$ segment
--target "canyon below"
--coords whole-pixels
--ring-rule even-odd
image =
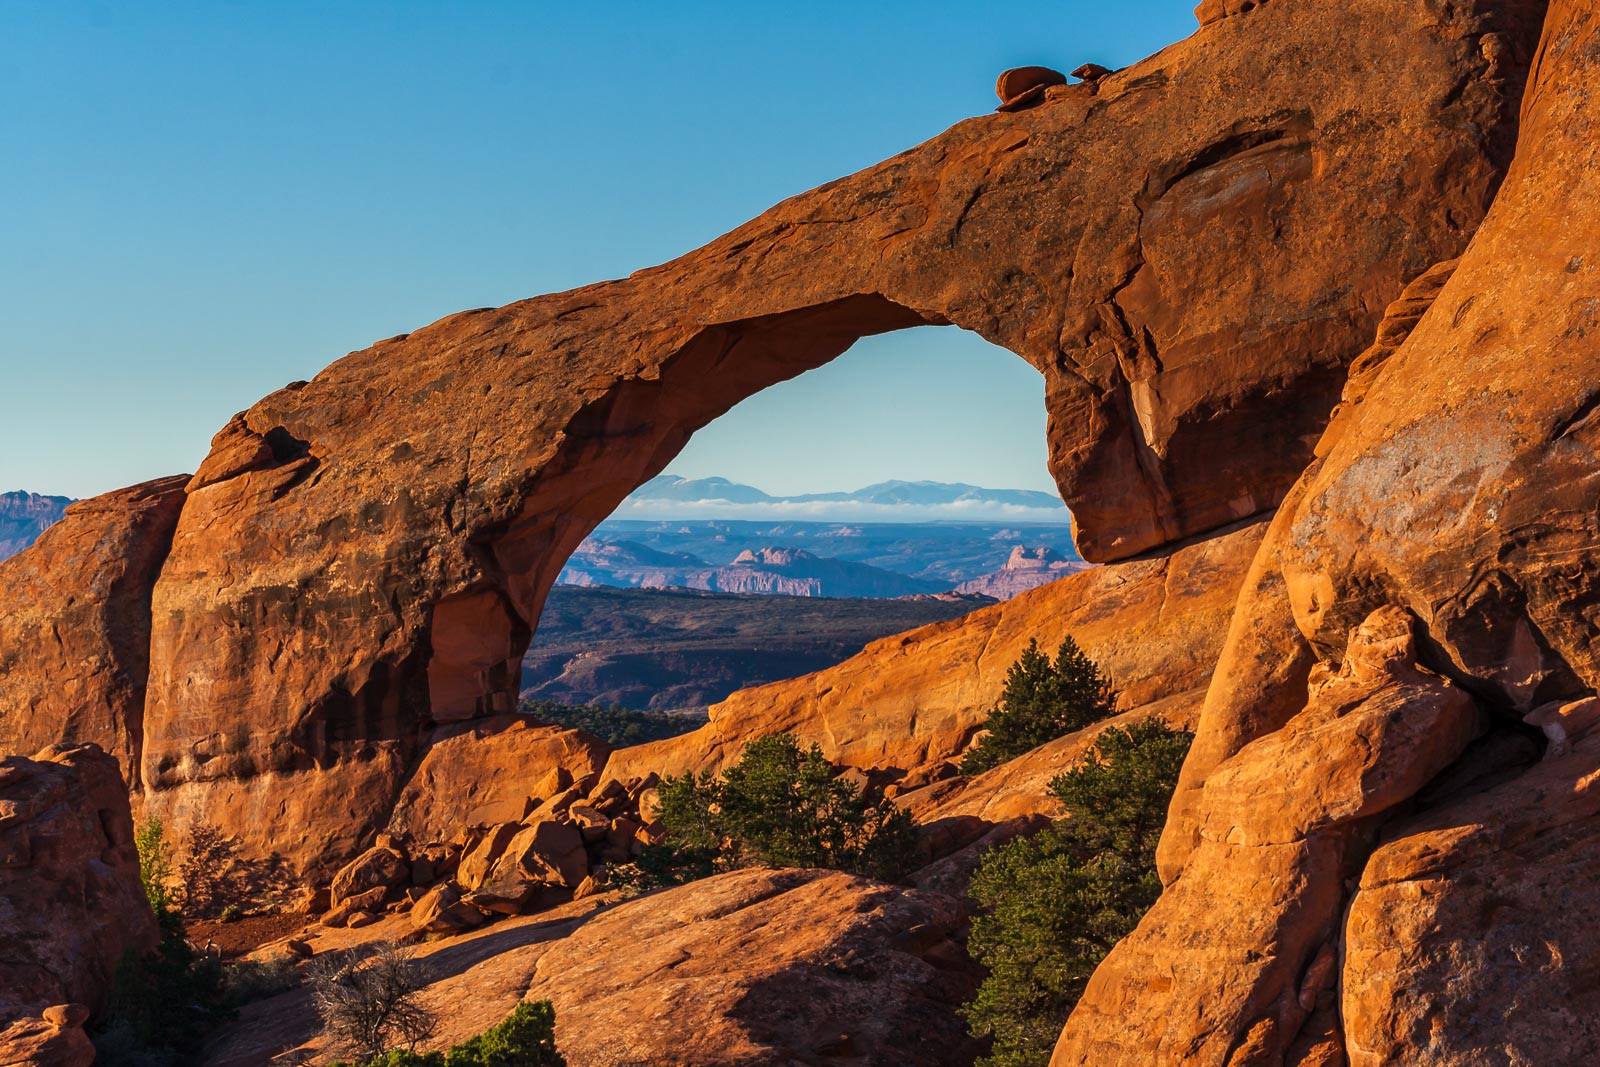
[[[8,494],[0,590],[0,1066],[94,1064],[124,962],[168,943],[149,902],[147,827],[157,822],[191,861],[202,842],[225,841],[236,911],[190,924],[193,951],[227,962],[273,960],[291,977],[207,1033],[194,1062],[235,1066],[334,1062],[312,973],[322,960],[398,942],[426,969],[417,996],[439,1022],[417,1050],[459,1047],[528,1003],[554,1006],[554,1041],[570,1067],[970,1066],[988,1051],[963,1014],[989,975],[973,954],[985,857],[1092,817],[1061,799],[1120,737],[1159,728],[1186,738],[1137,925],[1111,938],[1036,1063],[1221,1067],[1572,1065],[1600,1062],[1600,939],[1589,916],[1600,871],[1600,149],[1600,3],[1592,0],[1204,0],[1192,35],[1123,70],[1020,68],[1001,77],[999,106],[868,168],[797,195],[687,255],[610,282],[458,313],[355,352],[261,399],[220,427],[198,469],[77,501]],[[641,486],[660,502],[708,490],[663,474],[695,433],[758,391],[828,364],[863,337],[921,325],[969,330],[1013,353],[1043,376],[1050,470],[1072,522],[935,524],[944,547],[906,568],[903,530],[850,557],[832,548],[861,535],[847,518],[630,515]],[[610,877],[663,843],[676,783],[728,782],[753,746],[786,735],[906,836],[894,874],[763,863],[640,892]],[[985,766],[972,759],[997,734],[997,701],[1036,646],[1077,648],[1110,682],[1099,718]],[[523,710],[532,669],[536,696],[661,708],[708,705],[691,729],[625,746]],[[746,649],[768,664],[607,684],[605,642],[692,639],[715,656]],[[837,505],[714,481],[730,506]],[[888,507],[923,483],[884,483],[864,503]],[[1049,493],[979,503],[1054,513]],[[759,634],[801,620],[791,645]],[[964,485],[924,505],[977,500]]]

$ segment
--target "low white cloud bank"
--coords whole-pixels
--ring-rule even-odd
[[[654,520],[714,520],[885,522],[1006,522],[1066,525],[1071,521],[1065,504],[1051,508],[1040,508],[978,500],[955,501],[942,504],[878,504],[850,501],[773,501],[738,503],[722,500],[673,501],[657,499],[629,500],[624,501],[610,517],[617,519]]]

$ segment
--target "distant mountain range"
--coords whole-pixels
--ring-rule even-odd
[[[4,559],[21,551],[32,543],[51,525],[58,521],[67,506],[73,502],[70,497],[46,496],[25,492],[0,493],[0,559]]]
[[[990,489],[963,483],[888,481],[874,484],[855,491],[773,496],[755,487],[716,477],[691,480],[665,473],[637,488],[613,514],[617,519],[778,519],[856,521],[1066,522],[1066,507],[1055,494],[1026,490]]]
[[[683,589],[830,598],[891,598],[957,592],[1003,599],[1085,566],[1073,550],[1069,514],[1058,498],[1043,492],[989,489],[960,483],[887,481],[855,491],[780,497],[722,478],[688,479],[664,474],[642,485],[574,554],[558,580],[564,585]],[[0,560],[21,551],[62,515],[71,498],[12,491],[0,495]],[[781,520],[763,522],[731,517],[742,509],[776,512]],[[837,510],[855,517],[850,521],[807,521],[796,517]],[[656,507],[685,513],[649,520],[628,517]],[[1008,517],[1002,522],[977,521],[977,516],[998,511]],[[731,516],[691,518],[689,513]]]

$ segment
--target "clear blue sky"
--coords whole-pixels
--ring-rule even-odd
[[[0,487],[82,495],[193,467],[228,416],[291,379],[308,378],[341,354],[456,311],[573,287],[675,257],[797,192],[871,164],[992,106],[993,77],[1008,65],[1126,64],[1192,32],[1191,3],[1166,0],[1020,5],[881,2],[743,3],[142,3],[0,0],[0,305],[5,329],[0,344]],[[932,478],[1045,489],[1041,379],[1023,363],[957,331],[917,330],[862,344],[830,366],[746,403],[697,438],[672,470],[692,477],[721,473],[779,493],[850,487],[887,477]]]

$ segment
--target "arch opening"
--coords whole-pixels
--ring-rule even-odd
[[[863,338],[924,326],[951,326],[942,316],[918,312],[877,295],[860,295],[797,311],[708,327],[695,335],[651,377],[627,378],[585,406],[564,430],[557,455],[529,485],[516,518],[476,541],[486,581],[438,603],[434,609],[427,682],[433,722],[448,722],[513,711],[517,705],[520,669],[549,592],[573,553],[637,489],[665,471],[698,432],[748,398],[834,361]],[[1043,424],[1037,452],[1043,465],[1050,451]],[[1041,377],[1036,402],[1043,415],[1045,388]]]

